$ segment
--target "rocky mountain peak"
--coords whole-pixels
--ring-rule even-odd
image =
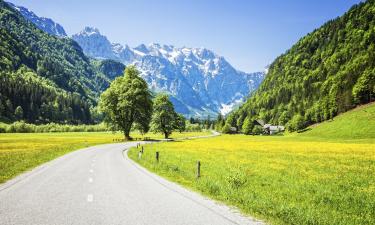
[[[88,26],[84,28],[80,33],[80,35],[85,35],[87,36],[96,35],[103,36],[100,33],[99,29],[98,29],[94,27],[88,27]]]
[[[248,95],[258,87],[263,78],[263,73],[246,73],[238,71],[234,68],[221,56],[206,48],[200,48],[178,47],[156,43],[152,43],[148,45],[141,44],[134,48],[117,44],[111,44],[105,36],[99,39],[80,33],[72,37],[77,41],[87,55],[98,58],[104,58],[116,60],[128,65],[135,65],[140,71],[142,76],[146,81],[151,89],[156,92],[160,91],[167,92],[172,96],[172,101],[175,105],[178,112],[185,114],[187,116],[195,116],[204,117],[208,115],[214,115],[220,112],[225,114],[242,102]],[[90,29],[84,33],[101,33],[96,29]],[[104,44],[102,38],[106,40]],[[109,46],[105,48],[102,46]]]

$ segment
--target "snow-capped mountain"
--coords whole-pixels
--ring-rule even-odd
[[[84,30],[77,34],[71,37],[77,41],[82,48],[85,54],[92,57],[102,59],[112,59],[123,63],[126,65],[134,65],[140,70],[143,77],[148,83],[151,89],[156,92],[166,92],[170,94],[177,111],[187,116],[200,116],[215,115],[218,113],[226,114],[243,102],[248,95],[258,87],[264,77],[264,72],[252,73],[245,73],[237,70],[230,65],[224,58],[205,48],[190,48],[184,47],[180,48],[169,45],[151,44],[147,46],[142,44],[134,48],[116,43],[112,43],[95,28],[86,27]],[[33,23],[40,29],[50,34],[60,37],[67,37],[64,28],[50,19],[38,16],[26,8],[18,6],[8,2],[8,4],[20,12],[25,18]]]
[[[247,73],[241,72],[232,67],[224,58],[205,48],[190,48],[184,47],[180,48],[169,45],[151,44],[146,46],[142,44],[134,48],[116,43],[112,43],[95,28],[86,27],[84,30],[77,34],[71,37],[79,43],[86,55],[100,59],[112,59],[123,63],[126,65],[135,65],[141,72],[142,77],[148,82],[150,88],[156,92],[165,92],[169,93],[177,111],[187,116],[205,116],[210,115],[214,116],[218,113],[226,114],[243,102],[248,95],[258,87],[264,77],[264,72],[252,73]],[[38,16],[26,8],[17,6],[11,3],[7,3],[21,13],[25,18],[33,23],[40,29],[50,34],[60,37],[67,37],[64,28],[50,19]]]
[[[134,48],[116,43],[112,43],[95,28],[86,27],[84,30],[72,37],[82,48],[85,54],[97,58],[105,58],[117,60],[127,65],[135,65],[141,72],[142,77],[146,80],[152,90],[156,92],[166,92],[170,94],[177,111],[186,115],[193,116],[198,116],[213,115],[219,113],[226,114],[239,104],[253,91],[259,86],[264,76],[264,72],[252,73],[248,74],[237,70],[230,65],[224,58],[205,48],[190,48],[184,47],[180,48],[169,45],[154,44],[146,45],[142,44]]]
[[[63,27],[59,24],[48,18],[40,17],[39,17],[31,11],[24,7],[14,5],[13,3],[7,2],[10,6],[19,11],[22,15],[24,17],[28,20],[35,24],[38,28],[50,34],[60,37],[66,37],[67,35]]]

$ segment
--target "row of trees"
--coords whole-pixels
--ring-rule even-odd
[[[150,130],[154,132],[160,132],[164,134],[165,138],[168,138],[174,130],[182,131],[185,130],[185,120],[183,116],[175,112],[173,105],[170,101],[168,96],[164,94],[157,95],[154,99],[146,83],[139,75],[139,73],[133,65],[125,69],[125,75],[117,78],[113,81],[108,89],[102,93],[100,97],[99,108],[104,114],[104,121],[114,130],[121,130],[124,134],[126,140],[131,139],[130,132],[133,128],[139,131],[143,134],[146,133]]]
[[[190,125],[194,125],[200,127],[202,129],[209,130],[213,130],[215,127],[215,120],[210,118],[212,117],[209,115],[208,114],[207,118],[203,119],[201,118],[197,118],[191,117],[188,122],[189,122]]]

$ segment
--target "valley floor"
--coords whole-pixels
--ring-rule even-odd
[[[372,139],[362,139],[358,144],[356,140],[322,140],[314,137],[294,136],[260,136],[225,135],[218,137],[156,144],[144,146],[145,150],[142,159],[138,159],[138,150],[130,149],[129,156],[141,165],[162,176],[218,200],[237,207],[244,212],[274,224],[375,224],[375,144]],[[198,159],[201,163],[201,178],[196,179],[196,169]],[[160,163],[155,163],[155,154],[157,150],[160,155]]]

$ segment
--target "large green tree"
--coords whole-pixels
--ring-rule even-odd
[[[152,113],[152,96],[145,81],[139,76],[139,73],[134,66],[131,66],[126,68],[124,76],[118,77],[113,81],[108,89],[101,95],[99,104],[100,110],[104,113],[106,122],[115,130],[121,130],[124,134],[126,140],[131,139],[130,134],[132,127],[137,128],[140,132],[144,133],[148,132]]]
[[[174,107],[172,103],[169,99],[168,95],[162,93],[158,94],[154,100],[154,105],[153,114],[151,122],[151,131],[163,133],[165,138],[168,138],[172,134],[173,130],[179,130],[181,131],[185,129],[185,123],[181,121],[183,117],[175,112]]]
[[[186,120],[184,116],[180,114],[177,114],[176,121],[176,129],[181,133],[186,130]]]

